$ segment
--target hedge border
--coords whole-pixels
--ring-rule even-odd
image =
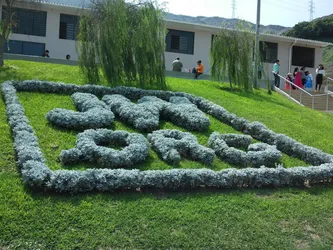
[[[169,188],[173,189],[184,188],[213,187],[217,188],[260,187],[272,186],[276,187],[289,186],[302,186],[306,183],[310,184],[331,181],[333,176],[333,156],[322,151],[299,143],[287,136],[275,133],[259,122],[251,122],[230,113],[223,108],[203,98],[185,93],[178,92],[145,90],[129,87],[123,87],[111,88],[93,85],[78,86],[73,84],[68,84],[37,81],[26,81],[22,82],[8,81],[2,84],[2,91],[6,106],[7,115],[14,139],[14,146],[19,159],[21,154],[28,156],[26,150],[36,151],[36,161],[32,155],[19,161],[23,180],[27,185],[57,192],[68,192],[75,193],[95,190],[100,191],[113,191],[121,189],[156,188]],[[205,169],[193,169],[151,170],[145,171],[118,169],[114,170],[108,169],[88,169],[84,171],[61,170],[51,171],[45,164],[44,158],[39,155],[40,150],[38,146],[37,138],[24,113],[24,109],[18,99],[15,91],[26,91],[48,93],[71,94],[77,92],[90,93],[100,96],[108,94],[121,94],[133,100],[137,100],[146,95],[153,95],[167,101],[172,96],[180,96],[185,97],[195,104],[199,109],[238,130],[250,135],[254,138],[277,147],[282,152],[298,156],[302,159],[317,165],[309,167],[297,167],[285,169],[281,167],[273,168],[264,168],[228,169],[220,171],[216,171]],[[21,136],[21,132],[26,136]]]

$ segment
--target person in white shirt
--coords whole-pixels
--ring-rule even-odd
[[[319,91],[320,93],[321,86],[323,82],[323,77],[324,79],[325,73],[324,67],[321,63],[316,70],[316,81],[315,92]]]

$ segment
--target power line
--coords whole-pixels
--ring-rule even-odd
[[[313,10],[315,10],[314,1],[315,0],[310,0],[309,5],[310,20],[311,22],[313,19],[313,15],[315,11]]]
[[[308,4],[307,0],[306,1],[305,3],[299,2],[292,3],[292,5],[293,7],[302,8],[306,7],[307,2]],[[289,1],[285,0],[279,0],[279,3],[285,4],[287,6],[285,7],[289,7],[291,6],[290,1],[290,0]]]
[[[232,17],[233,19],[236,18],[236,14],[237,4],[236,0],[232,0]]]
[[[288,6],[287,4],[281,2],[277,2],[273,0],[264,0],[263,3],[263,5],[269,5],[269,7],[272,7],[272,5],[277,7],[282,8],[286,11],[299,12],[301,8],[301,7],[298,7],[291,5]],[[306,9],[306,5],[302,7],[305,7],[304,8],[304,10]]]

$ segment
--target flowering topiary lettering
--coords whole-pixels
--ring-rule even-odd
[[[201,162],[205,164],[212,164],[215,156],[214,151],[199,144],[196,137],[190,133],[186,132],[182,132],[178,130],[159,130],[152,133],[148,135],[148,139],[151,143],[153,148],[161,157],[165,161],[170,164],[178,164],[182,157]]]
[[[281,153],[277,150],[275,146],[272,146],[265,143],[259,143],[251,144],[252,140],[252,137],[247,135],[233,134],[221,134],[214,132],[209,139],[209,146],[214,149],[215,153],[219,156],[220,159],[234,165],[246,167],[259,167],[264,166],[269,167],[273,167],[279,162],[282,157]],[[249,150],[246,152],[236,148],[241,148]]]
[[[46,116],[47,120],[51,123],[57,126],[66,128],[71,129],[76,129],[78,130],[90,128],[99,128],[109,126],[114,120],[114,115],[108,108],[106,104],[98,99],[95,95],[84,93],[73,93],[72,98],[76,107],[80,112],[76,112],[71,110],[57,108],[49,112]]]
[[[78,134],[75,148],[68,150],[63,150],[60,155],[60,159],[63,164],[71,164],[84,161],[92,163],[97,163],[99,166],[108,168],[131,167],[144,161],[148,155],[149,151],[149,143],[143,135],[130,133],[125,131],[114,131],[106,129],[100,129],[94,130],[90,129]],[[108,148],[107,145],[115,147],[124,147],[121,149]]]

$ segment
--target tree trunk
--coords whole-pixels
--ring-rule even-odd
[[[4,65],[4,46],[6,41],[4,39],[0,38],[0,67],[3,67]]]

